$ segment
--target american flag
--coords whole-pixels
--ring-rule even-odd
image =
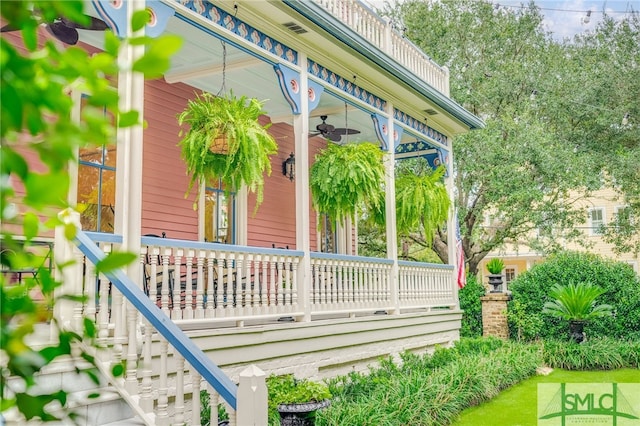
[[[457,281],[459,288],[463,288],[466,284],[466,273],[464,252],[462,242],[458,217],[456,212],[455,220],[456,230],[456,253],[457,261],[456,259],[457,271]]]

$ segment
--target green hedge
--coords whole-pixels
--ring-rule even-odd
[[[597,338],[588,340],[580,344],[568,342],[564,340],[547,340],[543,342],[543,358],[546,365],[553,368],[560,368],[568,370],[608,370],[624,368],[640,368],[640,341],[617,340],[609,338]]]
[[[410,425],[414,426],[429,425],[445,425],[451,423],[463,409],[494,397],[503,389],[531,376],[542,362],[541,353],[537,345],[524,345],[513,342],[503,342],[496,339],[464,340],[453,349],[439,349],[432,355],[421,356],[405,354],[401,366],[386,359],[379,368],[372,368],[369,375],[355,373],[329,381],[331,392],[334,396],[332,406],[318,413],[315,425]]]
[[[483,332],[482,319],[482,308],[480,299],[486,292],[485,288],[479,280],[474,275],[469,275],[465,287],[459,290],[459,294],[460,308],[464,311],[461,324],[460,337],[481,337]]]
[[[589,281],[603,288],[606,292],[596,302],[613,305],[614,316],[591,321],[585,327],[585,332],[588,338],[603,336],[640,340],[640,280],[628,264],[607,260],[593,254],[574,252],[563,252],[552,256],[515,279],[509,285],[513,298],[509,305],[509,324],[512,337],[520,336],[525,339],[548,338],[568,339],[568,326],[567,322],[541,313],[544,303],[549,300],[548,294],[552,286],[557,283],[564,284],[571,282]]]

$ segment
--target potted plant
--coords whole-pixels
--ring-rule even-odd
[[[501,259],[497,258],[493,258],[487,262],[486,267],[489,272],[489,284],[493,286],[491,293],[497,293],[501,292],[502,278],[502,271],[504,268],[504,263]]]
[[[330,401],[331,395],[328,388],[325,384],[311,381],[307,379],[297,379],[292,375],[288,375],[278,376],[272,375],[267,378],[267,384],[269,399],[269,410],[270,424],[279,417],[281,426],[310,426],[314,424],[315,412],[330,405]]]
[[[278,146],[274,139],[267,131],[271,124],[261,125],[258,118],[265,114],[262,102],[254,98],[237,97],[232,94],[228,96],[216,96],[209,93],[203,93],[190,100],[186,108],[177,116],[180,126],[189,125],[187,130],[181,129],[179,145],[181,149],[181,155],[187,166],[187,172],[191,177],[187,195],[196,181],[213,183],[220,179],[227,194],[238,190],[243,184],[256,194],[256,210],[262,201],[263,195],[264,174],[270,175],[271,169],[270,156],[277,153]]]
[[[384,179],[385,171],[383,163],[383,153],[379,147],[372,143],[366,142],[355,144],[348,144],[343,146],[331,143],[315,157],[315,161],[310,170],[310,183],[313,204],[316,210],[326,214],[333,223],[344,220],[348,217],[354,218],[359,208],[366,207],[378,209],[384,199]]]
[[[546,302],[541,312],[569,321],[570,333],[571,339],[578,343],[582,342],[585,338],[585,334],[583,329],[586,322],[592,319],[612,315],[612,306],[607,304],[596,305],[595,299],[606,291],[588,282],[581,282],[579,283],[570,283],[564,286],[559,284],[554,285],[549,294],[553,300]]]

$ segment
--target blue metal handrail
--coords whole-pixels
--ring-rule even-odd
[[[177,325],[156,306],[133,281],[120,270],[107,272],[103,273],[123,295],[185,359],[225,400],[233,409],[237,410],[237,387],[220,368],[207,357],[205,353],[192,342]],[[77,230],[75,242],[82,252],[92,263],[96,264],[105,257],[104,253],[99,249],[88,235],[81,230]]]

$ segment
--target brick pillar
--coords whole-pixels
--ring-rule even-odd
[[[511,295],[504,293],[489,293],[482,297],[481,296],[482,306],[483,336],[494,336],[506,340],[509,336],[507,317],[507,302],[511,299]]]

